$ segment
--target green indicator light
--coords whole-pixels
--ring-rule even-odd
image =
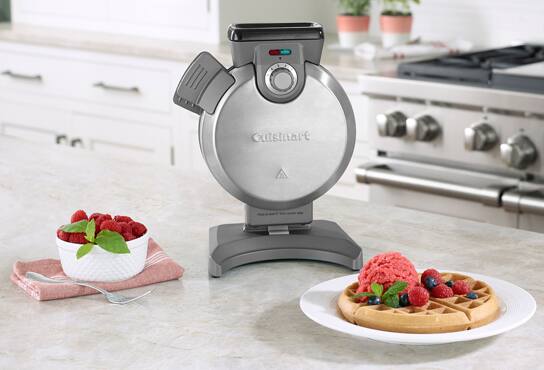
[[[290,55],[291,53],[291,49],[280,49],[280,55]]]

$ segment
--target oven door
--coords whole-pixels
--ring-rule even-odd
[[[505,192],[502,197],[502,203],[504,210],[518,215],[518,228],[543,233],[544,231],[544,185],[524,182],[521,182],[517,189],[512,189]]]
[[[471,220],[513,227],[517,227],[517,214],[506,212],[500,207],[502,194],[509,189],[516,188],[519,182],[518,178],[489,174],[466,170],[387,158],[378,158],[379,162],[368,163],[355,169],[357,181],[369,187],[369,201],[384,204],[458,217]]]

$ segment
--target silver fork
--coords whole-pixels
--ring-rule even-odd
[[[85,281],[73,280],[66,278],[50,278],[39,273],[33,272],[26,272],[25,276],[29,279],[36,281],[55,284],[68,283],[88,287],[94,289],[103,294],[110,303],[123,305],[132,302],[141,298],[151,293],[152,290],[146,292],[138,296],[134,297],[127,297],[117,293],[110,292],[104,289],[95,286]]]

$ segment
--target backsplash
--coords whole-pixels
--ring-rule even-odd
[[[457,37],[474,41],[478,45],[503,45],[519,41],[544,43],[544,0],[519,0],[515,1],[507,0],[422,0],[422,4],[414,9],[416,20],[414,26],[414,35],[420,35],[426,38],[442,38],[451,39]]]
[[[415,18],[413,34],[414,37],[420,36],[425,39],[438,40],[446,40],[460,38],[469,40],[480,46],[508,45],[513,42],[522,41],[544,43],[544,1],[540,0],[454,0],[421,0],[421,4],[413,6],[413,10]],[[322,21],[328,33],[336,32],[335,18],[338,8],[336,0],[320,0],[323,11]],[[375,38],[379,37],[379,2],[373,2],[370,34]]]

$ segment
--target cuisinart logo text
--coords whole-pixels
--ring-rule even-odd
[[[254,133],[251,137],[254,142],[264,143],[277,142],[289,142],[293,141],[295,142],[306,141],[310,141],[310,133],[307,131],[303,132],[293,133],[280,132],[276,133]]]

